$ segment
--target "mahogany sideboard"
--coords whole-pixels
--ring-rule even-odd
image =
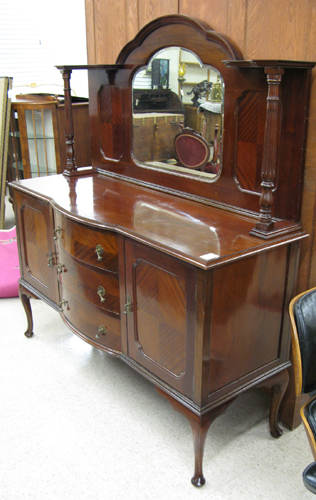
[[[201,22],[175,14],[152,21],[122,50],[115,65],[88,66],[92,165],[82,169],[76,166],[70,95],[70,72],[83,67],[60,66],[65,86],[67,165],[64,174],[12,182],[21,267],[20,296],[28,318],[27,337],[34,335],[30,298],[41,299],[58,311],[71,330],[85,341],[120,358],[152,382],[160,393],[189,420],[194,436],[195,468],[192,482],[196,487],[204,484],[202,465],[205,438],[210,425],[240,393],[255,385],[272,388],[270,431],[275,438],[282,434],[278,421],[278,408],[287,386],[290,349],[289,303],[295,292],[300,242],[306,235],[299,224],[311,70],[314,63],[287,61],[245,61],[233,43]],[[143,155],[140,161],[133,149],[133,82],[138,72],[150,67],[150,61],[155,57],[175,59],[175,48],[196,54],[196,67],[206,66],[212,78],[222,82],[221,125],[216,130],[219,154],[216,160],[217,174],[184,167],[172,151],[163,161],[155,162]],[[193,133],[184,136],[184,154],[199,154],[198,149],[205,139]],[[186,134],[186,128],[180,128],[175,132]]]

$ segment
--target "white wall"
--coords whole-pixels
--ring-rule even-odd
[[[31,91],[31,83],[41,87],[34,88],[36,92],[63,94],[63,82],[60,72],[53,66],[58,65],[72,65],[87,64],[85,13],[85,7],[84,0],[0,0],[0,76],[13,76],[14,93],[22,93]],[[71,86],[75,95],[82,96],[88,96],[87,79],[86,71],[73,71],[71,81]]]

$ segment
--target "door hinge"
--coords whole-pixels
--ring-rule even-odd
[[[127,295],[126,299],[126,303],[124,309],[124,314],[127,314],[129,316],[132,312],[132,304],[131,299],[129,295]]]
[[[51,268],[55,267],[54,266],[54,259],[52,251],[51,251],[45,256],[48,258],[48,262],[47,266]]]

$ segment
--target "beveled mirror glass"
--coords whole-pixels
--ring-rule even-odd
[[[203,64],[196,55],[189,51],[178,47],[172,47],[157,52],[146,67],[139,70],[133,79],[133,152],[135,159],[140,166],[157,170],[163,170],[175,175],[188,176],[200,180],[212,182],[218,178],[222,168],[224,109],[224,82],[220,73],[214,68]]]

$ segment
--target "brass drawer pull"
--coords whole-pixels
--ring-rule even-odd
[[[98,339],[101,338],[101,335],[106,335],[107,331],[106,327],[104,325],[100,325],[98,329],[98,333],[94,336]]]
[[[57,266],[56,265],[57,273],[60,274],[63,272],[63,268],[65,268],[65,265],[61,264]]]
[[[101,256],[103,255],[104,251],[103,247],[99,244],[97,244],[95,251],[96,252],[98,257],[97,259],[98,261],[102,261],[102,257]]]
[[[101,286],[99,286],[97,292],[100,298],[101,303],[102,302],[105,302],[105,297],[104,299],[105,293],[105,289]]]
[[[59,304],[59,305],[62,310],[64,305],[68,311],[69,309],[68,301],[64,300],[62,300]]]

